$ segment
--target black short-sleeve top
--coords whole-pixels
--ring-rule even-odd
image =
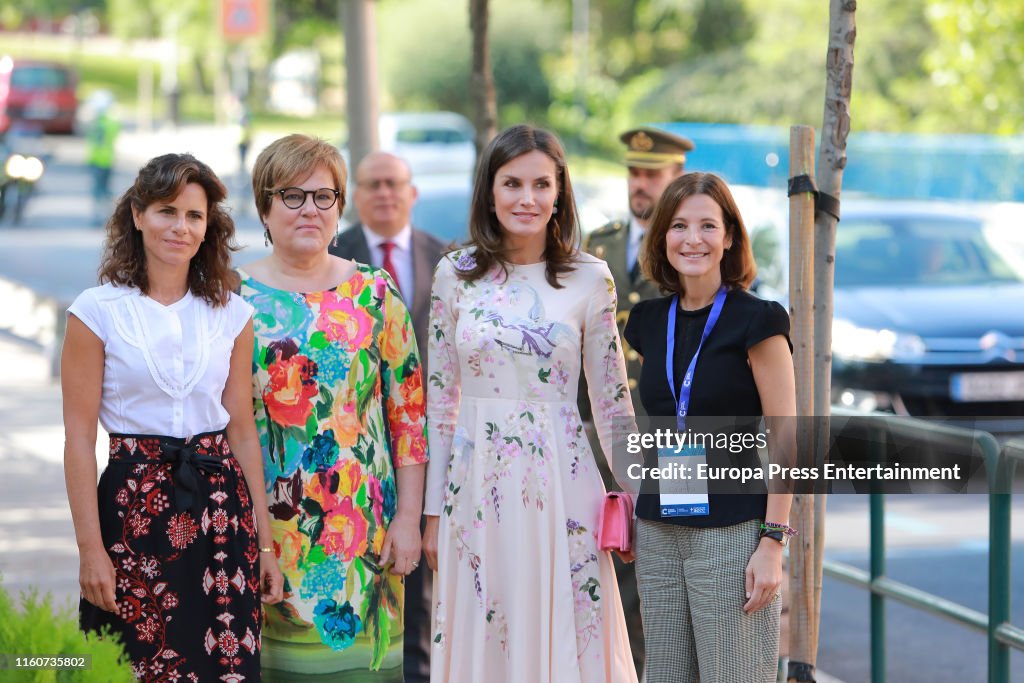
[[[744,290],[732,289],[728,293],[718,321],[703,346],[694,371],[687,426],[700,423],[700,418],[737,417],[755,418],[762,416],[762,405],[748,360],[748,349],[775,335],[783,335],[792,350],[789,338],[790,322],[787,312],[779,303],[762,299]],[[624,330],[625,340],[644,358],[638,387],[641,400],[648,415],[663,417],[662,423],[675,424],[676,405],[667,381],[666,364],[667,325],[672,296],[638,302],[634,307]],[[701,516],[661,517],[657,489],[644,484],[637,506],[637,517],[692,527],[723,527],[754,519],[763,519],[767,502],[766,493],[742,494],[715,493],[717,484],[711,483],[709,493],[710,515]],[[677,309],[674,357],[674,380],[678,397],[686,370],[698,346],[711,309],[711,305],[693,311]],[[752,448],[740,453],[708,451],[708,466],[757,466],[757,450]],[[756,430],[756,420],[745,429]]]

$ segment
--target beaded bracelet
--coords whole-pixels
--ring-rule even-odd
[[[760,529],[763,531],[781,531],[787,536],[793,537],[798,534],[797,530],[787,525],[783,524],[769,522],[765,522],[760,525]]]

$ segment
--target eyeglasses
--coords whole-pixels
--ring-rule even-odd
[[[383,179],[376,179],[368,181],[357,182],[357,185],[361,188],[372,191],[376,191],[383,187],[391,191],[403,188],[411,182],[407,180],[388,178]]]
[[[338,190],[330,188],[321,188],[314,190],[305,190],[295,187],[289,187],[274,191],[270,191],[271,194],[279,194],[284,205],[290,209],[299,209],[304,205],[308,196],[312,194],[314,206],[322,210],[330,209],[336,202],[340,194]]]

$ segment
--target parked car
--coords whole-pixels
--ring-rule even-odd
[[[912,416],[975,417],[1024,417],[1024,272],[1003,254],[1012,248],[1001,236],[1009,231],[1005,223],[1013,214],[991,211],[984,207],[928,203],[845,201],[836,237],[833,337],[833,402],[866,410],[879,409]],[[785,261],[788,230],[779,233],[777,259]],[[1018,233],[1024,223],[1018,217],[1010,232]]]
[[[0,60],[0,133],[6,133],[14,121],[25,121],[40,126],[46,133],[73,133],[78,104],[76,93],[77,77],[70,67],[52,62],[3,56]]]
[[[380,114],[378,121],[378,145],[380,150],[390,152],[404,158],[410,165],[416,177],[431,174],[464,174],[469,177],[475,169],[476,156],[474,139],[475,129],[469,120],[457,113],[440,111],[436,112],[405,112]],[[340,147],[348,164],[348,149],[346,143]]]
[[[297,49],[286,52],[272,62],[268,70],[268,88],[267,107],[270,111],[287,115],[307,118],[313,116],[318,108],[318,85],[321,67],[319,53],[312,49]]]

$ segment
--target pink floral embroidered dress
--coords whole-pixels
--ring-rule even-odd
[[[435,617],[430,679],[435,683],[482,681],[582,683],[636,680],[610,554],[597,549],[597,521],[604,490],[576,405],[580,364],[586,372],[602,449],[611,449],[613,426],[633,419],[614,315],[616,294],[605,262],[580,253],[574,272],[560,277],[560,290],[545,281],[545,263],[509,267],[507,279],[498,268],[473,283],[458,280],[456,270],[472,267],[472,254],[459,250],[442,259],[435,274],[430,325],[428,399],[428,437],[430,453],[425,513],[440,516],[438,574],[435,583]]]

